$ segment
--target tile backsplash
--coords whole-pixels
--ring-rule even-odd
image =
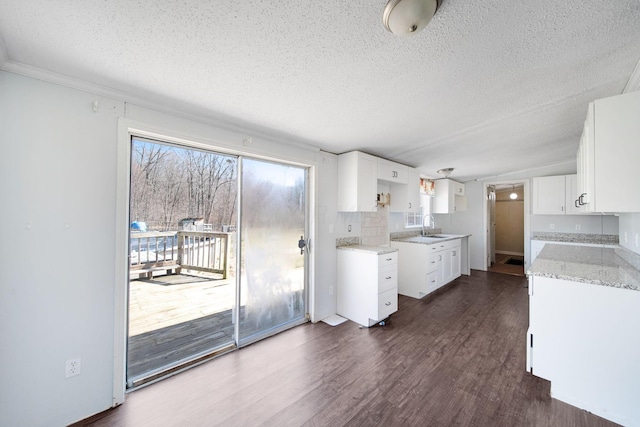
[[[388,223],[389,206],[378,207],[377,212],[361,212],[361,244],[366,245],[383,246],[389,244]]]

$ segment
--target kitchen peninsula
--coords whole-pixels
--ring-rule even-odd
[[[637,362],[640,358],[640,336],[637,331],[640,320],[640,256],[623,248],[577,246],[553,244],[546,244],[527,273],[529,280],[530,319],[527,337],[527,370],[533,374],[551,381],[551,396],[623,425],[635,425],[640,419],[640,406],[636,403],[640,393],[640,368]]]

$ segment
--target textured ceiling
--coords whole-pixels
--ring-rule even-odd
[[[385,0],[273,0],[213,1],[191,0],[3,0],[0,4],[0,39],[4,47],[4,67],[33,67],[105,86],[194,114],[228,122],[265,135],[305,142],[334,153],[360,149],[414,166],[430,177],[442,167],[454,167],[453,179],[467,180],[574,160],[588,101],[621,93],[640,59],[640,0],[515,1],[511,0],[445,0],[427,28],[415,38],[399,38],[385,31],[381,21]]]

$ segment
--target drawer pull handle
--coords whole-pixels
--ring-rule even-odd
[[[386,306],[390,306],[391,304],[391,302],[389,302],[385,303]]]
[[[390,261],[392,260],[392,258],[388,258],[385,260]]]
[[[386,278],[384,279],[388,280],[392,278],[391,276],[384,277]]]

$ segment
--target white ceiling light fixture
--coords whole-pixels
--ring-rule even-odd
[[[515,188],[513,184],[512,187],[512,191],[509,197],[510,197],[511,200],[516,200],[518,198],[518,194],[515,192]]]
[[[434,15],[440,4],[440,0],[389,0],[384,10],[383,17],[383,22],[386,29],[398,36],[410,36],[415,35],[424,29]]]
[[[453,172],[454,168],[444,168],[436,171],[438,172],[437,173],[445,178],[447,177]]]

